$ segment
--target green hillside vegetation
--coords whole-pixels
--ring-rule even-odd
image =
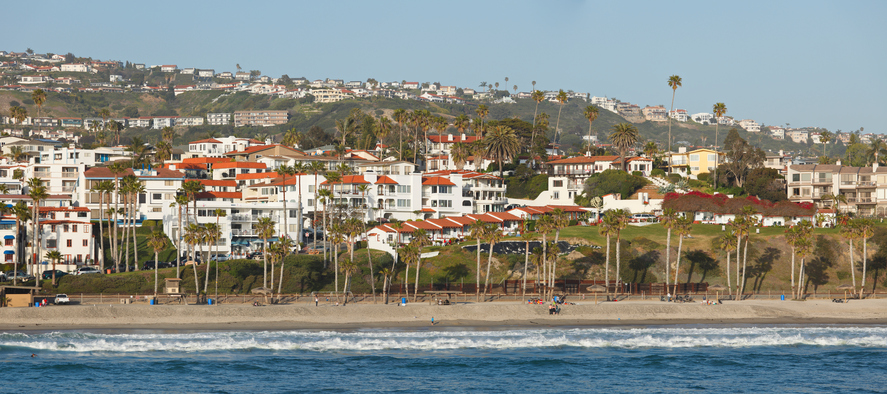
[[[434,103],[386,98],[354,99],[324,104],[312,103],[310,99],[282,99],[264,95],[252,95],[245,92],[200,91],[186,92],[175,97],[171,91],[148,93],[93,93],[89,92],[61,93],[48,92],[46,102],[41,112],[45,116],[68,117],[96,117],[101,109],[110,109],[112,117],[163,116],[202,116],[210,112],[232,112],[237,110],[270,109],[290,111],[291,119],[286,125],[264,128],[235,128],[228,126],[209,126],[177,129],[181,136],[173,142],[180,145],[213,131],[223,135],[254,136],[259,133],[274,136],[292,128],[305,132],[315,125],[329,133],[334,132],[335,120],[345,119],[354,107],[377,117],[383,114],[390,116],[394,109],[403,108],[409,110],[423,109],[450,119],[460,115],[475,117],[476,104],[471,101],[466,105]],[[574,99],[565,104],[561,113],[559,142],[568,150],[577,150],[581,144],[581,136],[588,134],[588,122],[582,113],[588,104],[582,100]],[[685,123],[673,122],[672,132],[675,141],[686,141],[693,145],[714,143],[715,127],[696,124],[691,121]],[[532,123],[536,103],[530,99],[519,99],[516,104],[485,104],[491,109],[487,120],[516,118]],[[605,142],[613,125],[627,121],[623,117],[601,108],[591,132]],[[665,143],[668,127],[666,122],[643,122],[636,124],[642,140]],[[3,90],[0,94],[0,108],[6,110],[13,104],[24,105],[30,114],[36,114],[37,108],[30,99],[30,93]],[[809,148],[807,144],[797,144],[790,141],[778,141],[760,133],[751,135],[750,143],[772,150],[800,150]],[[545,101],[539,104],[538,112],[550,115],[548,137],[553,140],[559,104]],[[130,135],[143,134],[142,130],[128,129],[123,133],[126,141]],[[721,127],[720,139],[725,137],[728,127]],[[749,133],[739,130],[740,136],[749,139]]]

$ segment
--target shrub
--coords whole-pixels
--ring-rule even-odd
[[[697,175],[697,179],[700,181],[707,183],[710,182],[711,178],[711,174],[709,173],[701,173]]]
[[[569,226],[574,226],[578,225],[578,220],[570,220],[569,222]]]
[[[673,183],[676,183],[682,180],[683,178],[680,174],[674,173],[670,173],[672,174],[668,174],[668,180]]]
[[[632,175],[636,176],[643,177],[643,173],[640,171],[634,171],[633,170]]]
[[[651,171],[651,176],[656,177],[665,177],[666,175],[664,170],[660,169],[655,169]]]

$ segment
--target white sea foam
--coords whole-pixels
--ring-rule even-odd
[[[461,349],[504,350],[557,348],[683,348],[706,347],[726,348],[804,346],[834,347],[839,346],[887,348],[887,327],[759,327],[741,328],[726,328],[558,329],[487,331],[381,331],[359,332],[311,331],[239,332],[210,332],[179,334],[106,334],[62,332],[43,334],[0,334],[0,351],[21,348],[66,352],[180,352],[249,351],[253,350],[329,352],[352,351],[444,351]]]

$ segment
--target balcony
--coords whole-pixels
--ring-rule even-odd
[[[62,188],[62,192],[68,193],[76,191],[75,190],[76,186],[63,186]]]
[[[79,173],[75,172],[62,172],[62,178],[77,178],[79,177]]]
[[[858,187],[871,188],[877,187],[876,186],[876,182],[870,181],[861,181],[856,183]]]
[[[34,177],[41,178],[47,178],[51,177],[51,172],[47,171],[35,171],[34,173]]]

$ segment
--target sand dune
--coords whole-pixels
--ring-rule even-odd
[[[433,316],[439,327],[466,326],[610,325],[721,324],[771,324],[787,323],[810,324],[887,324],[887,300],[872,299],[839,304],[826,300],[812,300],[804,302],[754,300],[711,305],[696,303],[675,304],[652,301],[611,302],[595,305],[592,300],[564,306],[561,315],[549,316],[547,306],[512,302],[470,303],[446,306],[415,304],[404,306],[374,304],[354,304],[346,306],[280,305],[257,307],[242,304],[209,306],[89,305],[53,306],[41,308],[0,308],[0,330],[120,329],[276,329],[390,327],[414,327],[429,326]]]

